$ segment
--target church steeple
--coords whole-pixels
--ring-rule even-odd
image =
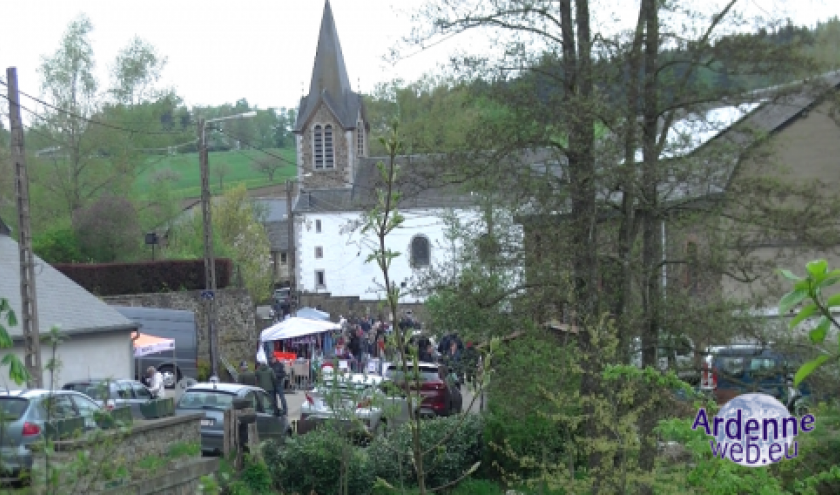
[[[335,115],[344,130],[356,129],[358,113],[361,109],[361,97],[352,90],[339,40],[336,26],[329,0],[326,0],[320,30],[315,61],[311,78],[309,94],[302,98],[295,127],[295,132],[302,132],[304,127],[321,102],[323,101]]]

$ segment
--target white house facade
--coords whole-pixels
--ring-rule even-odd
[[[334,296],[357,296],[362,300],[384,300],[384,277],[376,261],[367,261],[380,242],[373,234],[361,234],[362,211],[315,211],[300,214],[296,223],[298,243],[297,284],[299,290],[312,293],[326,292]],[[440,208],[400,210],[406,219],[401,228],[396,229],[386,237],[386,248],[401,254],[392,263],[389,272],[390,280],[401,288],[402,296],[399,302],[406,303],[422,302],[425,295],[417,292],[416,284],[424,271],[444,266],[455,258],[461,245],[449,235],[452,226],[445,219],[454,215],[463,223],[479,221],[481,215],[475,209],[465,208],[447,210]]]

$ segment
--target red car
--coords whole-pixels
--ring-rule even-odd
[[[419,376],[417,380],[412,380],[412,389],[417,389],[415,384],[419,382],[422,399],[419,411],[422,416],[435,417],[456,414],[462,412],[463,400],[457,383],[452,383],[446,377],[442,377],[438,364],[421,362],[418,366]],[[385,378],[404,389],[406,388],[406,382],[402,364],[390,363],[385,372]],[[409,379],[414,369],[414,363],[407,363]]]

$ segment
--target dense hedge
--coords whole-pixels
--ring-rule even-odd
[[[340,493],[342,454],[348,455],[348,492],[355,495],[367,495],[371,493],[375,481],[373,468],[365,450],[349,445],[340,433],[330,428],[320,428],[305,435],[294,436],[286,440],[283,446],[269,440],[262,445],[262,452],[276,488],[280,489],[282,493],[315,494],[333,494]]]
[[[95,264],[58,264],[52,265],[69,278],[90,292],[102,296],[107,296],[165,292],[183,290],[201,290],[205,288],[204,260],[165,260],[147,262]],[[233,262],[229,259],[216,259],[216,269],[217,289],[225,288],[230,284]]]
[[[441,487],[457,480],[477,462],[481,461],[483,445],[482,438],[483,421],[480,415],[468,414],[462,418],[455,416],[424,421],[421,425],[421,443],[423,450],[432,450],[424,456],[423,461],[426,473],[426,485],[429,489]],[[416,486],[411,455],[412,437],[410,424],[406,423],[386,437],[377,437],[367,449],[371,464],[377,477],[384,479],[394,486],[401,486],[404,481],[406,486]],[[405,455],[396,455],[397,451]],[[432,448],[440,444],[438,448]]]

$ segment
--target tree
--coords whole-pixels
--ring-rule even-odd
[[[74,229],[78,236],[82,253],[85,258],[98,262],[113,262],[119,259],[129,259],[136,254],[142,238],[142,231],[139,224],[137,212],[133,204],[128,200],[122,197],[112,196],[103,196],[88,207],[76,211],[74,215]]]
[[[230,174],[231,168],[229,164],[224,162],[213,164],[211,169],[211,173],[214,177],[218,178],[220,191],[224,191],[224,178]]]
[[[283,168],[285,165],[280,159],[270,156],[264,156],[256,159],[253,165],[254,170],[266,174],[270,182],[274,182],[274,177],[277,171]]]
[[[583,357],[580,390],[584,418],[583,438],[605,440],[597,447],[589,443],[587,466],[594,492],[618,489],[609,475],[618,459],[603,446],[610,442],[609,424],[597,419],[595,403],[604,390],[603,371],[612,364],[592,341],[587,321],[597,325],[604,313],[615,317],[620,361],[628,362],[632,338],[640,337],[643,366],[655,366],[661,337],[676,334],[702,335],[710,328],[720,328],[722,338],[735,334],[731,311],[745,301],[729,301],[718,290],[704,297],[673,288],[673,270],[700,263],[709,279],[753,277],[765,267],[747,247],[758,231],[771,236],[783,232],[814,245],[837,238],[821,226],[792,222],[780,197],[795,197],[807,205],[820,200],[826,211],[836,212],[836,202],[824,187],[782,180],[775,170],[742,178],[745,166],[734,173],[731,164],[750,159],[751,165],[769,151],[754,130],[739,128],[712,146],[696,147],[696,135],[733,124],[715,121],[708,107],[756,103],[757,93],[747,92],[814,73],[815,65],[802,54],[804,41],[795,37],[778,38],[769,33],[742,33],[744,19],[737,0],[727,2],[721,9],[694,7],[688,2],[641,1],[633,31],[596,32],[593,16],[599,14],[587,0],[536,1],[504,0],[491,2],[436,0],[427,2],[419,17],[426,21],[407,42],[420,47],[469,30],[489,29],[503,41],[499,57],[464,56],[456,66],[468,78],[484,77],[489,83],[484,95],[500,104],[501,111],[479,116],[463,152],[442,160],[444,167],[457,163],[461,172],[454,175],[472,190],[492,192],[526,226],[525,249],[515,247],[511,257],[523,260],[528,272],[519,284],[518,311],[531,314],[537,323],[556,317],[579,327],[577,348]],[[680,250],[662,248],[664,224],[679,233],[695,227],[708,242],[697,262]],[[638,461],[643,472],[653,470],[655,416],[640,413],[641,454]],[[721,185],[720,177],[735,177],[723,187],[719,202],[699,193]],[[712,74],[726,67],[727,85],[711,86]],[[784,97],[786,92],[764,91],[760,97],[772,100]],[[639,489],[649,493],[650,482],[639,478]],[[761,221],[771,215],[774,225]]]
[[[113,82],[110,92],[117,103],[131,107],[146,102],[156,100],[159,95],[154,86],[159,81],[162,72],[167,62],[167,58],[160,55],[154,46],[136,36],[118,54],[111,74]]]
[[[267,300],[271,295],[272,277],[270,254],[270,245],[267,233],[261,221],[261,213],[252,202],[244,185],[240,185],[226,191],[219,202],[214,202],[212,215],[215,253],[220,257],[231,257],[244,285],[255,304]],[[181,223],[174,225],[170,234],[170,245],[162,249],[164,254],[169,259],[198,259],[203,257],[203,223],[201,214],[197,213]]]
[[[17,320],[15,314],[6,298],[0,298],[0,348],[5,349],[9,349],[13,347],[13,342],[7,327],[13,327],[17,325]],[[10,353],[3,356],[0,364],[9,367],[9,377],[15,384],[20,385],[29,381],[29,374],[24,364],[15,353]]]

